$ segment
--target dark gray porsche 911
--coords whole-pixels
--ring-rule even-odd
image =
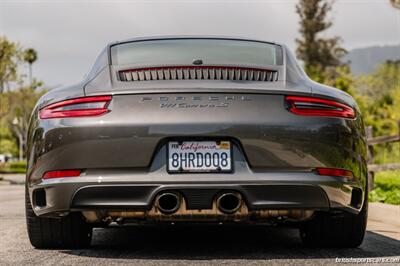
[[[255,40],[218,37],[155,37],[111,43],[102,51],[85,80],[77,85],[51,90],[40,99],[32,115],[28,137],[28,164],[26,198],[26,210],[28,233],[32,245],[38,248],[77,248],[90,245],[92,228],[112,225],[178,223],[266,224],[270,225],[291,224],[299,227],[304,244],[315,246],[355,247],[362,243],[366,226],[367,199],[366,141],[361,113],[352,97],[342,91],[313,82],[306,76],[285,45]]]

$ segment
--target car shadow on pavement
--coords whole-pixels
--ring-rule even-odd
[[[367,232],[364,242],[359,248],[347,249],[309,248],[302,246],[298,231],[299,230],[292,228],[251,226],[253,227],[233,226],[164,226],[160,227],[148,226],[134,226],[128,227],[101,229],[95,229],[91,248],[82,250],[67,250],[59,251],[67,254],[79,256],[122,259],[199,260],[230,259],[287,259],[342,258],[366,258],[400,256],[400,241],[371,232]]]

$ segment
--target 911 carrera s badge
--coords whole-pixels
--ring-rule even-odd
[[[192,96],[180,96],[163,96],[159,97],[145,96],[141,98],[141,102],[158,101],[160,102],[160,108],[164,109],[179,108],[201,108],[199,109],[208,108],[227,108],[235,101],[251,101],[253,100],[251,96],[234,96],[236,95],[220,96],[215,95],[209,96],[198,95]]]
[[[160,103],[160,108],[222,108],[220,107],[225,108],[229,107],[229,103],[208,104],[197,104],[179,103],[181,104],[173,103],[162,103],[161,105]]]

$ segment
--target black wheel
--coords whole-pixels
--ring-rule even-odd
[[[75,249],[87,247],[90,245],[92,233],[92,229],[83,219],[82,215],[79,213],[73,213],[61,218],[44,218],[36,216],[34,212],[29,197],[28,190],[26,187],[25,198],[26,217],[28,234],[31,244],[36,248],[68,248]]]
[[[368,200],[366,200],[362,209],[359,214],[355,215],[344,213],[340,215],[327,213],[317,213],[313,219],[304,223],[300,229],[300,233],[303,243],[308,246],[317,247],[344,247],[342,248],[358,247],[363,241],[366,229],[367,220]]]

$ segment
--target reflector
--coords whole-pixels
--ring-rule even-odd
[[[341,177],[345,177],[349,179],[351,179],[354,177],[352,171],[342,169],[330,168],[317,168],[316,170],[319,175],[336,176]]]
[[[75,177],[80,175],[81,174],[81,170],[60,170],[58,171],[51,171],[47,172],[43,175],[43,179],[59,178],[68,177]]]

